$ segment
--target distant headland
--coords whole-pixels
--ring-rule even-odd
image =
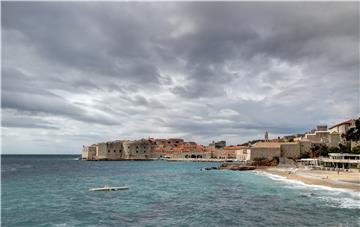
[[[329,128],[325,125],[319,125],[314,129],[306,133],[269,139],[269,132],[265,130],[264,139],[250,141],[247,143],[227,146],[225,141],[212,142],[206,146],[193,142],[187,142],[180,138],[159,139],[151,138],[135,140],[118,140],[98,143],[90,145],[84,145],[82,151],[82,159],[95,161],[106,160],[148,160],[159,159],[178,160],[201,161],[226,161],[259,162],[270,161],[274,159],[281,163],[285,163],[297,160],[300,158],[310,158],[323,155],[324,152],[333,153],[346,151],[350,151],[357,147],[358,143],[350,139],[346,139],[345,134],[350,131],[356,128],[356,123],[360,120],[351,119],[339,123]]]

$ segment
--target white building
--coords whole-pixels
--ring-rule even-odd
[[[325,167],[340,168],[344,169],[355,168],[360,168],[360,154],[337,153],[329,153],[329,157],[328,158],[320,157],[319,159],[320,165],[324,166]]]
[[[341,136],[341,134],[345,134],[349,129],[352,125],[353,126],[355,121],[353,119],[349,119],[349,120],[339,123],[329,128],[330,133],[335,132],[339,133]]]

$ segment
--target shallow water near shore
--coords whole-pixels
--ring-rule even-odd
[[[89,162],[76,160],[76,156],[46,156],[2,155],[2,226],[275,226],[360,226],[360,207],[358,194],[350,191],[308,186],[252,171],[245,172],[233,171],[200,171],[200,168],[215,166],[216,163],[176,162],[156,161],[127,161]],[[117,186],[128,186],[130,190],[109,192],[92,192],[88,189],[104,185]]]
[[[268,177],[275,181],[282,182],[284,187],[292,189],[300,189],[304,192],[304,196],[308,195],[313,198],[317,197],[319,199],[323,199],[329,201],[332,205],[336,207],[349,208],[360,209],[360,193],[349,189],[334,188],[326,186],[318,185],[310,185],[298,180],[291,179],[287,179],[286,177],[275,175],[270,173],[262,172],[257,172],[256,170],[256,174]],[[320,191],[322,193],[316,193]]]

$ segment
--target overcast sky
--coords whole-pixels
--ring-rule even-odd
[[[163,3],[108,3],[64,2],[56,3],[34,2],[2,2],[2,153],[80,153],[82,145],[114,139],[136,139],[144,137],[179,137],[206,145],[213,140],[225,140],[231,145],[262,137],[266,129],[271,137],[304,132],[321,123],[330,124],[359,116],[359,3],[248,3],[241,2]]]

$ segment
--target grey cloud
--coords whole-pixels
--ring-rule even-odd
[[[186,48],[182,49],[185,58],[190,59],[189,64],[198,65],[204,69],[210,64],[220,64],[237,59],[247,65],[255,75],[259,65],[267,65],[267,62],[273,59],[280,59],[291,64],[311,64],[311,68],[316,68],[322,74],[327,71],[334,71],[334,60],[343,49],[334,43],[328,43],[327,40],[338,39],[337,43],[347,43],[354,48],[358,42],[358,13],[351,3],[340,5],[332,3],[307,4],[299,3],[292,4],[286,3],[255,3],[251,4],[245,3],[210,3],[189,5],[188,10],[192,11],[198,25],[199,31],[186,37],[185,41],[197,47],[197,49],[192,48],[188,52]],[[347,50],[347,58],[335,60],[338,66],[335,70],[339,73],[339,70],[354,72],[357,68],[358,56],[356,51]],[[251,64],[251,59],[262,55],[262,61],[255,65]],[[294,8],[303,8],[307,11],[297,12]],[[225,72],[218,72],[218,77],[224,77]],[[206,79],[205,74],[200,74],[200,79]],[[349,77],[355,79],[353,72]],[[271,74],[266,77],[272,79]]]
[[[30,112],[35,114],[38,113],[44,113],[52,115],[58,115],[72,118],[81,121],[90,122],[107,125],[121,124],[114,118],[112,118],[100,113],[91,113],[75,104],[71,103],[60,96],[54,94],[41,87],[34,78],[26,75],[18,70],[5,67],[3,67],[2,72],[2,108],[9,109],[13,109],[21,111]]]
[[[241,114],[240,115],[220,116],[216,115],[212,116],[205,107],[190,111],[189,109],[190,115],[195,115],[202,114],[204,118],[196,120],[182,116],[181,114],[176,117],[173,116],[172,120],[166,123],[174,132],[178,131],[185,132],[193,136],[197,135],[201,135],[209,137],[216,137],[216,135],[233,134],[237,134],[241,136],[246,136],[247,131],[257,131],[262,133],[266,130],[276,134],[291,134],[304,132],[314,127],[314,122],[316,125],[316,119],[312,119],[311,116],[299,116],[295,113],[299,110],[279,105],[268,107],[265,102],[259,102],[255,104],[254,102],[247,102],[237,103],[237,105],[232,105],[233,103],[229,102],[227,103],[215,103],[211,108],[213,112],[217,113],[223,109],[228,108],[232,108]],[[290,119],[288,115],[294,115]],[[306,122],[311,122],[308,124],[304,123]],[[297,119],[295,121],[295,115]]]
[[[59,128],[52,125],[48,122],[44,120],[39,119],[35,119],[28,116],[17,116],[6,114],[5,115],[3,111],[2,115],[2,119],[1,124],[2,122],[2,127],[15,128],[25,128],[44,129],[49,129],[58,130]]]
[[[176,86],[173,90],[174,93],[180,96],[193,99],[203,97],[207,97],[207,98],[223,96],[225,94],[224,93],[223,89],[217,87],[216,85],[203,82],[199,82],[198,84],[194,84],[194,83],[184,87],[178,86]]]
[[[29,112],[34,114],[41,113],[46,113],[52,115],[58,115],[63,116],[82,121],[95,123],[107,125],[119,124],[119,122],[113,119],[109,118],[105,115],[88,113],[84,109],[78,108],[78,107],[55,95],[42,96],[34,94],[3,92],[2,95],[2,108],[16,109],[16,110]]]
[[[142,137],[142,134],[183,135],[187,138],[200,138],[203,143],[215,138],[229,138],[236,143],[240,143],[242,139],[260,135],[266,129],[275,134],[288,134],[306,131],[320,122],[334,123],[359,114],[357,97],[359,65],[358,47],[359,39],[359,16],[356,2],[340,3],[334,2],[310,3],[215,2],[142,2],[2,2],[2,106],[5,111],[13,111],[22,116],[49,116],[48,121],[22,121],[20,117],[2,122],[11,131],[23,128],[32,129],[49,127],[48,135],[65,128],[56,118],[77,122],[68,132],[76,138],[88,135],[88,131],[97,131],[104,136],[125,136]],[[230,110],[238,114],[222,114],[224,110]]]
[[[60,128],[52,126],[45,124],[38,123],[26,122],[17,122],[19,121],[14,122],[2,121],[2,127],[19,128],[33,128],[46,129],[50,129],[57,130]]]
[[[129,80],[136,83],[147,84],[149,83],[158,84],[158,76],[157,68],[151,62],[147,61],[148,50],[141,45],[147,41],[141,39],[144,27],[126,16],[129,14],[127,7],[115,7],[119,10],[113,11],[118,18],[113,18],[104,12],[93,7],[98,7],[102,8],[102,6],[96,3],[81,4],[75,3],[55,3],[33,4],[29,3],[19,4],[4,4],[7,10],[5,13],[10,16],[4,17],[3,27],[6,29],[17,29],[27,38],[27,42],[31,44],[39,54],[54,64],[61,64],[62,66],[85,72],[89,78],[108,80]],[[112,4],[104,4],[110,7],[106,9],[111,11]],[[94,14],[98,17],[97,20],[92,19]],[[19,13],[23,16],[13,16]],[[93,25],[86,24],[94,21]],[[103,33],[108,33],[105,38]],[[133,26],[129,26],[129,22],[133,24]],[[23,11],[24,6],[27,10]]]

